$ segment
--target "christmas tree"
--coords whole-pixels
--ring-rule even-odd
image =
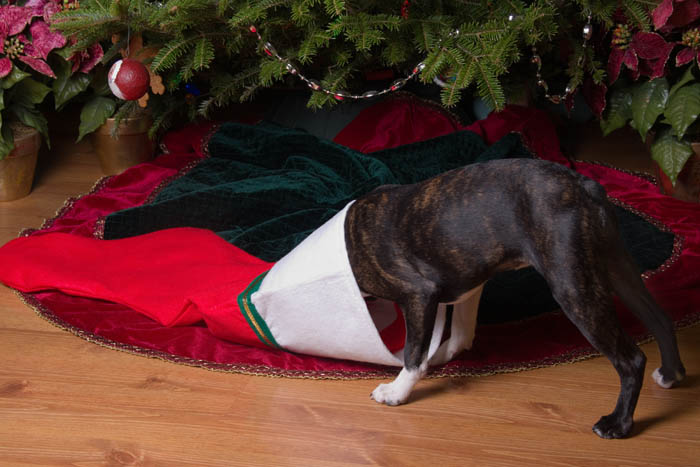
[[[165,2],[138,0],[83,0],[78,10],[62,12],[58,28],[76,40],[74,47],[79,50],[97,41],[111,44],[102,62],[114,60],[136,36],[150,52],[144,60],[155,77],[162,78],[167,93],[148,102],[156,118],[156,126],[165,124],[184,108],[189,116],[208,116],[213,109],[253,98],[262,88],[309,88],[309,107],[329,106],[348,99],[366,98],[400,89],[409,79],[427,83],[438,82],[442,86],[441,99],[444,106],[456,105],[465,91],[481,97],[496,109],[503,108],[509,88],[531,86],[554,101],[569,99],[584,83],[589,91],[605,94],[605,67],[596,46],[621,16],[639,30],[651,29],[651,2],[634,0],[510,1],[308,0],[173,0]],[[372,81],[372,76],[387,76],[387,83]]]

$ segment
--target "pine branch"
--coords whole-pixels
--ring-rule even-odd
[[[208,68],[213,60],[214,60],[215,54],[214,46],[208,38],[202,36],[196,44],[194,49],[193,70],[201,71]]]
[[[499,83],[497,78],[490,68],[481,63],[476,62],[477,90],[479,96],[483,98],[497,110],[502,109],[506,101],[502,86]]]
[[[636,0],[622,0],[622,5],[623,5],[625,14],[631,22],[644,31],[648,31],[651,26],[649,11],[642,3]]]
[[[338,17],[345,13],[345,0],[324,0],[325,8],[328,15],[332,17]]]
[[[386,65],[393,66],[408,62],[412,59],[415,51],[409,39],[406,35],[399,32],[394,33],[390,32],[387,36],[381,55],[382,62]]]
[[[208,105],[207,112],[216,107],[224,107],[230,103],[237,101],[243,100],[243,93],[246,88],[256,84],[259,74],[259,70],[256,66],[251,66],[233,75],[229,73],[219,73],[214,76],[211,81],[210,97],[211,101]],[[203,115],[207,117],[208,113]]]
[[[327,31],[319,30],[315,30],[307,35],[306,39],[300,44],[297,56],[301,63],[309,63],[321,47],[327,47],[332,38],[331,36]]]
[[[53,16],[54,27],[59,30],[67,36],[78,35],[82,38],[85,35],[102,35],[104,27],[111,24],[118,23],[119,19],[114,17],[108,12],[88,10],[86,9],[79,9],[77,10],[67,10],[57,13]]]
[[[291,20],[296,24],[300,26],[304,26],[313,23],[314,17],[311,13],[311,5],[306,1],[300,1],[294,3],[291,7]]]
[[[301,83],[286,70],[288,59],[312,69],[306,77],[320,80],[327,89],[348,91],[368,88],[361,78],[364,72],[383,64],[403,73],[422,61],[426,65],[419,78],[427,84],[436,76],[450,76],[441,98],[447,105],[455,105],[466,91],[479,94],[499,109],[504,103],[504,83],[521,80],[519,76],[509,76],[515,65],[530,65],[522,58],[529,56],[528,48],[535,45],[545,61],[562,39],[571,43],[574,53],[565,69],[554,60],[560,75],[576,85],[589,77],[600,83],[606,70],[597,48],[581,49],[580,29],[590,11],[596,28],[610,24],[618,4],[633,24],[650,26],[649,11],[659,2],[654,0],[578,0],[571,2],[545,0],[444,0],[410,3],[408,19],[399,16],[401,1],[383,2],[375,0],[171,0],[156,2],[144,0],[82,0],[80,9],[61,12],[59,29],[78,38],[77,47],[85,47],[99,40],[105,43],[117,32],[123,40],[128,27],[134,33],[142,34],[147,45],[160,50],[151,63],[152,70],[162,75],[170,94],[182,93],[180,82],[194,80],[206,91],[196,105],[183,106],[182,113],[208,114],[213,108],[253,97],[260,89],[278,83]],[[323,93],[311,93],[310,107],[337,104],[333,96]],[[283,59],[270,58],[263,53],[263,44],[269,41]],[[120,47],[115,45],[107,53],[105,62],[114,58]],[[263,38],[261,43],[248,29],[254,24]],[[578,66],[578,57],[586,53],[583,67]],[[157,100],[167,106],[170,100]]]
[[[268,14],[268,10],[274,9],[283,6],[289,2],[282,0],[259,0],[253,5],[248,5],[238,10],[236,14],[231,19],[228,24],[233,29],[242,27],[246,28],[253,24],[258,24],[261,19],[267,18]]]
[[[268,87],[276,81],[281,80],[287,72],[285,63],[278,60],[270,59],[265,59],[260,66],[259,80],[262,85]]]
[[[151,64],[151,70],[155,73],[166,71],[174,66],[179,58],[193,47],[197,38],[188,38],[184,39],[178,39],[165,44],[154,58]]]
[[[444,49],[440,48],[433,51],[423,60],[424,68],[420,76],[421,80],[426,83],[432,81],[441,71],[444,67],[446,60],[444,53]]]

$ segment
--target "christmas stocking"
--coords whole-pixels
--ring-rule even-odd
[[[101,299],[121,304],[146,315],[165,326],[191,325],[203,320],[214,336],[245,345],[273,347],[306,354],[389,365],[402,366],[404,327],[394,304],[381,300],[365,301],[354,279],[345,248],[344,223],[348,205],[275,264],[265,262],[244,252],[207,230],[191,228],[174,228],[119,240],[100,240],[61,233],[50,233],[18,238],[0,248],[0,282],[24,292],[56,290],[73,295]],[[434,331],[430,351],[431,356],[440,344],[446,315],[440,312]]]

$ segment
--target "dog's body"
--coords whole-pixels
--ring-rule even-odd
[[[404,310],[407,332],[403,369],[392,383],[380,385],[371,395],[376,401],[392,405],[405,403],[414,385],[428,370],[427,352],[439,303],[457,302],[465,298],[477,303],[484,283],[495,273],[531,265],[546,279],[555,298],[567,316],[593,345],[612,362],[621,379],[621,391],[614,411],[601,419],[592,429],[603,438],[619,438],[630,434],[633,414],[642,384],[646,357],[620,327],[614,308],[613,298],[615,293],[645,325],[658,341],[663,365],[653,373],[658,385],[669,387],[684,378],[685,370],[681,362],[671,321],[650,296],[631,257],[622,244],[615,215],[603,189],[599,184],[560,165],[532,159],[510,159],[472,165],[445,173],[418,184],[381,187],[356,201],[349,209],[345,224],[346,245],[353,273],[363,293],[395,301]],[[452,336],[439,350],[432,363],[446,361],[471,344],[474,317],[455,312],[452,325]]]

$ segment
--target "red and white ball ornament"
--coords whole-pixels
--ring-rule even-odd
[[[108,75],[108,82],[110,89],[115,96],[124,100],[138,100],[147,92],[150,82],[150,76],[146,67],[140,61],[129,59],[123,59],[114,63],[110,69]]]

